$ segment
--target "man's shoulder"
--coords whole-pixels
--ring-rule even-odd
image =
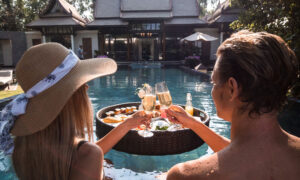
[[[218,174],[218,160],[217,153],[215,153],[215,154],[198,159],[178,164],[172,167],[168,173],[167,180],[187,179],[191,180],[195,179],[199,180],[206,179],[212,179],[212,178],[217,176]]]
[[[288,136],[288,144],[293,147],[297,149],[299,152],[300,150],[300,138],[294,135],[286,133]]]

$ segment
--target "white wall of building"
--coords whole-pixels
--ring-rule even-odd
[[[220,46],[220,42],[219,37],[220,39],[220,34],[218,28],[199,28],[195,29],[196,32],[200,32],[206,34],[207,34],[216,38],[218,38],[217,40],[213,41],[211,41],[210,58],[210,60],[216,60],[216,52],[219,46]]]
[[[27,48],[29,48],[33,46],[32,41],[34,39],[40,39],[42,43],[42,36],[41,32],[37,31],[28,31],[30,32],[25,32],[27,41]]]
[[[2,51],[1,53],[2,57],[1,57],[3,65],[6,66],[11,66],[13,65],[12,56],[12,47],[11,40],[0,40],[1,46],[1,51]]]
[[[82,39],[85,38],[91,38],[92,42],[92,55],[94,58],[95,54],[95,50],[99,51],[98,42],[98,30],[83,30],[81,31],[76,31],[76,35],[74,37],[74,42],[75,52],[77,55],[77,51],[80,45],[83,45]]]

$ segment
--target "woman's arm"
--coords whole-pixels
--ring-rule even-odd
[[[169,120],[174,121],[172,122],[183,124],[183,126],[191,129],[199,136],[210,146],[213,151],[217,152],[221,150],[227,146],[230,142],[230,140],[224,137],[217,134],[204,124],[186,113],[181,107],[177,106],[171,106],[170,108],[166,110],[167,115]]]
[[[144,123],[145,125],[148,121],[149,123],[151,117],[147,115],[142,111],[141,111],[134,114],[129,118],[121,124],[116,127],[107,134],[102,138],[98,141],[95,143],[99,146],[100,146],[103,151],[104,154],[106,154],[114,145],[118,143],[121,138],[127,134],[127,132],[133,128],[135,128],[139,125]]]

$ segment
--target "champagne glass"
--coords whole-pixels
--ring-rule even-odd
[[[172,105],[172,98],[169,91],[167,86],[165,82],[164,81],[162,82],[156,83],[155,86],[156,94],[158,98],[161,105],[161,113],[163,118],[166,118],[165,109]],[[170,122],[171,126],[167,129],[171,131],[176,131],[176,130],[181,128],[180,125]]]
[[[155,108],[156,97],[154,91],[151,86],[147,86],[144,90],[145,91],[145,95],[143,99],[142,100],[142,105],[144,110],[146,114],[152,114],[152,113]],[[153,135],[153,133],[151,131],[150,132],[146,126],[146,129],[138,131],[138,134],[143,137],[152,137]]]
[[[164,114],[164,110],[168,108],[172,103],[172,98],[169,91],[167,86],[165,82],[164,81],[162,82],[156,83],[155,86],[156,94],[159,100],[161,106],[162,112],[162,114]],[[166,115],[161,116],[164,117],[164,116]]]

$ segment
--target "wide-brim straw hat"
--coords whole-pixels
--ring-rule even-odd
[[[11,133],[16,136],[24,136],[32,134],[42,130],[49,126],[52,123],[63,108],[69,99],[77,89],[87,82],[95,78],[111,74],[117,71],[117,65],[114,60],[107,58],[92,58],[94,59],[79,60],[72,70],[59,81],[51,87],[32,98],[30,98],[27,105],[25,114],[18,116],[12,129]],[[24,91],[25,92],[50,74],[53,70],[59,66],[70,52],[67,48],[57,43],[47,43],[35,46],[34,46],[26,51],[16,66],[16,77],[18,82]]]

